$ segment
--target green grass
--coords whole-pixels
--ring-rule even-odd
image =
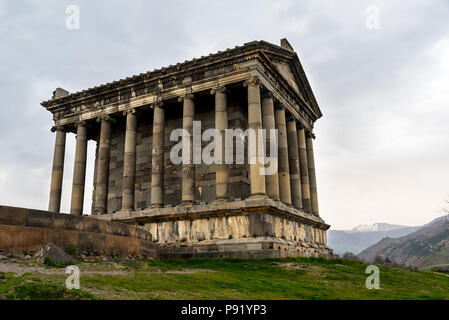
[[[340,259],[304,258],[291,258],[287,259],[200,259],[178,260],[138,260],[136,264],[121,262],[117,263],[127,275],[107,274],[82,274],[94,266],[96,270],[111,270],[111,266],[103,263],[80,263],[82,291],[63,296],[68,299],[89,299],[93,298],[106,299],[449,299],[449,279],[448,275],[425,271],[417,271],[385,267],[380,267],[380,290],[369,290],[365,288],[365,281],[368,276],[365,272],[367,265],[357,261]],[[0,295],[15,299],[27,298],[27,290],[30,290],[29,298],[51,299],[65,281],[65,275],[41,276],[37,284],[45,283],[45,290],[39,290],[34,286],[24,286],[22,278],[16,278],[16,282],[23,285],[16,288],[14,284],[4,285],[0,279]],[[13,293],[6,295],[5,290]]]
[[[15,277],[11,274],[6,274],[2,280],[0,280],[0,295],[1,295],[10,300],[79,300],[94,299],[95,297],[90,293],[80,290],[68,290],[63,283],[56,281],[47,281],[30,274],[26,274],[20,277]]]

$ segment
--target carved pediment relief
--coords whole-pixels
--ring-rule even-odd
[[[275,61],[274,63],[278,71],[290,85],[297,93],[301,95],[298,84],[297,83],[294,75],[289,64],[285,63],[286,62]]]

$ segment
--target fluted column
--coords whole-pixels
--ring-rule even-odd
[[[296,121],[293,117],[289,117],[287,124],[287,133],[288,147],[289,165],[290,179],[291,191],[292,205],[298,209],[302,209],[302,196],[300,178],[300,171],[298,153],[297,131],[296,128]]]
[[[159,102],[154,105],[153,130],[153,136],[152,159],[152,170],[151,193],[151,207],[162,207],[164,204],[163,194],[164,186],[164,150],[165,146],[164,143],[165,135],[164,137],[165,127],[165,113],[162,102]]]
[[[85,121],[80,121],[77,125],[76,147],[75,154],[75,158],[73,180],[71,200],[71,205],[70,214],[78,215],[82,215],[83,213],[84,192],[85,186],[86,166],[87,154],[87,147],[88,143],[87,138],[87,129]]]
[[[229,200],[229,166],[225,162],[225,130],[228,129],[228,122],[227,99],[227,92],[225,86],[221,86],[216,89],[211,90],[211,94],[215,95],[215,126],[216,130],[220,131],[221,135],[221,164],[216,164],[216,200]]]
[[[179,98],[179,102],[183,102],[183,128],[188,135],[189,136],[183,136],[183,143],[182,180],[182,203],[187,204],[193,203],[195,200],[195,168],[193,162],[193,123],[195,111],[194,97],[192,94],[188,94]],[[187,143],[190,146],[187,149]],[[185,150],[187,153],[183,154]]]
[[[126,132],[125,136],[124,159],[123,172],[122,195],[122,210],[134,210],[135,186],[135,179],[136,157],[136,147],[137,125],[137,117],[135,109],[131,109],[123,113],[126,115]]]
[[[262,102],[263,128],[266,129],[266,146],[267,154],[270,149],[270,130],[275,130],[274,104],[273,97],[272,93],[268,93],[263,97]],[[278,170],[274,175],[265,175],[265,181],[267,196],[276,201],[280,199],[279,192],[279,181]],[[276,159],[272,159],[272,161],[278,161],[277,157]]]
[[[287,139],[287,135],[285,114],[285,110],[283,106],[277,106],[275,110],[275,124],[278,131],[278,139],[279,147],[278,151],[279,183],[280,200],[284,203],[288,204],[292,204],[291,195],[290,179],[289,168],[288,145]]]
[[[262,116],[261,109],[260,86],[259,80],[257,77],[253,77],[243,84],[248,87],[248,128],[256,134],[250,134],[248,141],[250,148],[253,147],[253,154],[249,154],[250,170],[250,184],[251,196],[266,195],[264,168],[264,164],[257,160],[258,154],[264,154],[263,150],[259,150],[259,140],[259,130],[262,129]]]
[[[96,177],[95,200],[95,205],[94,212],[96,215],[108,213],[107,212],[108,188],[109,184],[109,168],[110,160],[111,138],[111,126],[114,121],[110,116],[104,115],[96,120],[101,123],[99,143],[97,163]]]
[[[51,181],[49,202],[48,211],[58,213],[60,212],[61,197],[62,189],[63,176],[64,164],[65,153],[66,137],[66,133],[63,127],[58,126],[52,128],[52,132],[56,132],[54,152]]]
[[[311,199],[311,203],[312,213],[317,216],[319,216],[317,189],[316,176],[314,159],[313,142],[314,135],[311,133],[306,134],[306,143],[307,151],[308,165],[309,179]]]
[[[305,130],[301,126],[297,128],[298,141],[299,157],[300,170],[301,184],[302,194],[303,208],[305,212],[311,213],[311,207],[310,190],[309,181],[308,166],[306,145]]]

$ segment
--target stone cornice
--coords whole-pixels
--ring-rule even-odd
[[[233,216],[266,213],[287,218],[295,221],[325,230],[329,230],[330,226],[324,222],[321,218],[304,212],[281,203],[268,199],[255,200],[257,201],[251,204],[251,200],[247,199],[246,200],[234,202],[229,202],[219,205],[208,205],[180,206],[165,208],[152,208],[141,211],[121,211],[114,213],[101,216],[101,219],[141,224],[168,221],[189,219],[190,220],[203,219],[215,217],[234,215]]]

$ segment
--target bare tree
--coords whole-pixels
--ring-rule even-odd
[[[445,220],[448,225],[449,223],[449,200],[444,200],[444,204],[442,209],[443,213],[445,213],[447,215]]]
[[[449,214],[449,200],[445,200],[444,203],[443,207],[442,209],[444,213]]]

